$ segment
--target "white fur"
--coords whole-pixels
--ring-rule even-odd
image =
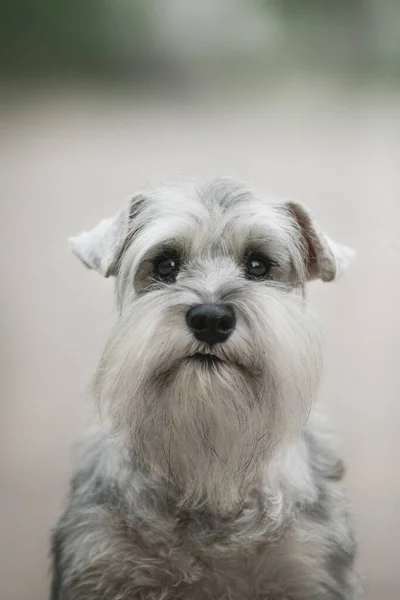
[[[125,209],[89,232],[72,239],[72,248],[85,264],[106,276],[115,274],[118,319],[104,351],[93,384],[93,393],[108,425],[85,444],[73,482],[69,502],[53,539],[54,574],[51,600],[205,600],[354,600],[356,588],[353,568],[354,546],[342,488],[343,464],[324,424],[313,407],[321,371],[320,333],[306,301],[306,282],[311,279],[333,280],[344,271],[351,253],[325,236],[307,209],[297,203],[270,203],[234,181],[218,180],[202,185],[165,186],[136,195]],[[196,339],[184,320],[188,309],[199,303],[227,303],[236,315],[236,327],[228,340],[211,348]],[[181,257],[180,270],[174,282],[164,284],[156,278],[155,259],[169,247]],[[265,255],[272,268],[264,281],[246,278],[245,261],[251,250]],[[211,363],[194,359],[195,353],[212,354],[220,360]]]

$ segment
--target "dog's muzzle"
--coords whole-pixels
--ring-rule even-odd
[[[223,304],[213,304],[205,303],[195,305],[189,309],[186,315],[186,322],[190,329],[198,340],[212,346],[212,345],[225,342],[234,330],[236,323],[235,313],[229,305]]]

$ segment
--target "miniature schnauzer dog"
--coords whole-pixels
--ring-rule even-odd
[[[67,505],[52,537],[53,569],[51,600],[354,600],[358,587],[354,569],[355,546],[343,486],[344,465],[321,411],[314,404],[321,368],[320,333],[306,301],[306,283],[316,278],[329,283],[345,270],[354,253],[324,235],[306,208],[295,202],[271,202],[235,181],[220,179],[198,186],[191,184],[171,184],[137,194],[116,216],[69,240],[73,251],[86,265],[106,277],[115,275],[118,318],[96,372],[91,393],[104,415],[103,425],[82,443],[78,465],[72,481]]]

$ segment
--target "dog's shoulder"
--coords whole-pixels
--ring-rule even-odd
[[[345,464],[343,458],[343,453],[338,437],[330,420],[325,411],[318,405],[311,413],[304,432],[304,436],[308,449],[310,462],[315,475],[324,479],[335,480],[339,481],[343,479],[346,471]]]
[[[118,450],[109,429],[99,428],[90,431],[74,447],[74,473],[71,481],[70,496],[84,498],[92,503],[105,504],[112,498],[112,489],[116,487],[124,471],[124,457]]]

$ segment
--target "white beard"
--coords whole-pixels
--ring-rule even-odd
[[[307,418],[316,389],[320,370],[319,335],[305,311],[301,295],[286,293],[283,300],[281,291],[272,289],[259,293],[255,287],[243,300],[240,294],[232,302],[238,315],[246,313],[231,339],[213,351],[223,362],[207,364],[191,358],[201,347],[185,330],[181,313],[193,302],[189,292],[175,290],[173,296],[163,291],[151,292],[134,302],[134,309],[121,319],[106,349],[95,380],[95,393],[111,415],[115,431],[121,435],[141,464],[153,474],[165,478],[172,493],[179,495],[182,503],[199,506],[205,503],[215,510],[229,511],[241,500],[276,450],[288,441]],[[257,327],[248,330],[247,323],[257,323]]]

